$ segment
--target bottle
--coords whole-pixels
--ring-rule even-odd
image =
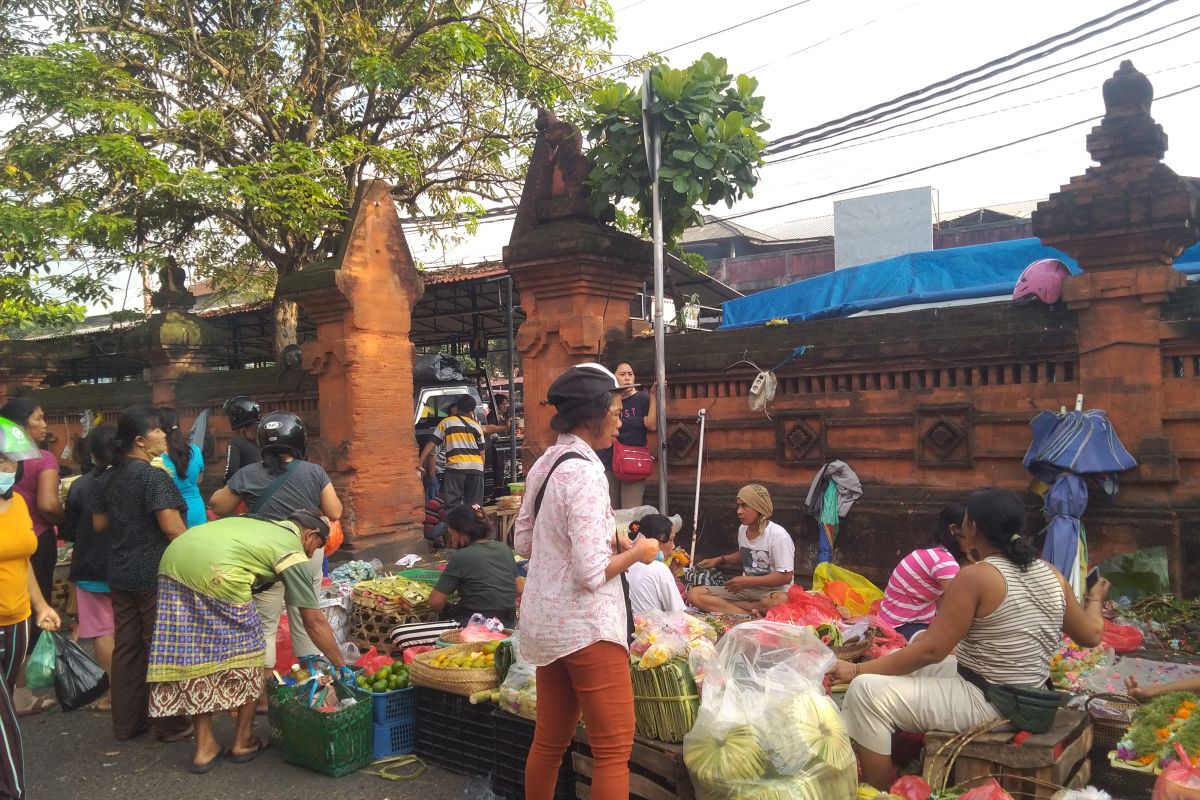
[[[294,663],[292,666],[289,674],[298,682],[306,681],[310,676],[306,671],[301,668],[299,663]]]

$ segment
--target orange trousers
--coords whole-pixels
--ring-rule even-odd
[[[629,796],[629,761],[632,751],[635,726],[628,651],[618,644],[601,640],[536,670],[538,700],[535,734],[525,770],[525,800],[552,800],[560,766],[575,734],[581,715],[586,721],[586,732],[593,759],[592,800],[627,800]]]

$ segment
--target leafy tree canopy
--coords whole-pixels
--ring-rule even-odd
[[[534,107],[565,105],[606,62],[615,31],[608,0],[66,0],[23,0],[0,5],[0,113],[16,121],[0,135],[0,317],[30,315],[50,297],[92,301],[104,299],[104,279],[126,266],[153,272],[172,255],[199,275],[231,287],[257,281],[269,292],[275,278],[334,252],[360,182],[375,176],[393,183],[400,205],[413,213],[451,219],[481,209],[480,199],[513,200],[532,140]],[[65,262],[79,269],[35,282],[46,266]],[[292,336],[286,325],[276,333],[280,345]]]
[[[766,143],[760,134],[770,127],[762,116],[765,99],[756,95],[758,80],[744,75],[732,76],[725,60],[708,53],[684,70],[659,64],[650,73],[655,96],[649,110],[661,137],[660,188],[664,236],[668,248],[674,248],[685,230],[702,222],[698,208],[723,202],[729,207],[739,198],[752,196]],[[636,221],[642,234],[649,233],[651,222],[651,179],[645,152],[640,92],[621,82],[611,81],[592,93],[585,112],[586,135],[592,145],[587,154],[594,167],[589,177],[595,213],[602,213],[607,203],[631,200],[638,210]]]

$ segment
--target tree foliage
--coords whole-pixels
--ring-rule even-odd
[[[741,198],[751,196],[763,161],[764,139],[759,135],[769,127],[762,115],[765,98],[755,95],[757,80],[744,75],[732,76],[725,60],[708,53],[685,70],[658,65],[650,73],[655,96],[649,110],[661,136],[660,188],[664,236],[668,247],[675,246],[686,229],[702,222],[698,208],[724,202],[728,207]],[[648,233],[651,223],[651,178],[646,159],[640,93],[624,83],[613,81],[592,93],[586,111],[586,132],[591,145],[587,155],[594,166],[589,177],[595,213],[601,213],[608,203],[629,200],[636,204],[642,233]]]
[[[615,33],[607,0],[186,0],[24,0],[0,8],[0,111],[17,122],[0,136],[0,263],[5,279],[19,280],[49,264],[80,264],[88,280],[51,287],[67,297],[94,301],[104,294],[100,281],[122,267],[153,271],[172,255],[200,276],[240,287],[249,279],[289,273],[335,252],[361,181],[374,176],[395,184],[398,204],[413,214],[449,219],[481,209],[480,199],[513,200],[533,133],[533,108],[566,104],[588,76],[604,66]],[[48,295],[26,283],[26,306]]]

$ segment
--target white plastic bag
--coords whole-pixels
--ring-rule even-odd
[[[716,656],[708,661],[699,718],[684,742],[684,758],[702,800],[740,796],[804,798],[827,800],[851,800],[857,792],[856,762],[840,713],[824,693],[821,682],[836,658],[809,628],[767,621],[755,621],[736,626],[716,646]]]

